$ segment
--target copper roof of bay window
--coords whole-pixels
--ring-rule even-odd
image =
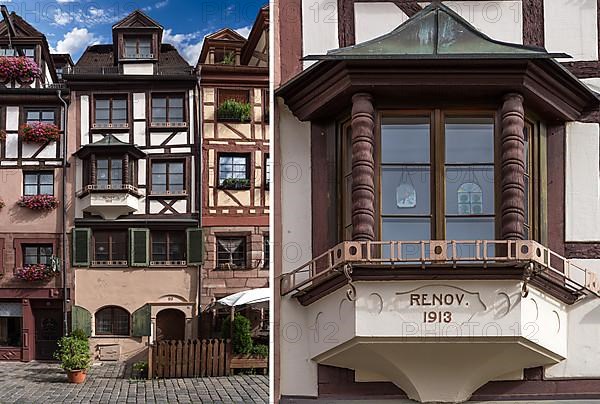
[[[438,2],[434,2],[389,33],[361,44],[329,51],[326,55],[308,55],[302,60],[345,60],[376,59],[416,59],[421,58],[432,59],[455,58],[512,58],[525,58],[529,59],[540,58],[569,58],[569,55],[562,53],[548,53],[544,48],[508,43],[495,40],[480,32],[467,21],[448,7]]]

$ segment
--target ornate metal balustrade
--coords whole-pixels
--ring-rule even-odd
[[[424,270],[436,266],[458,268],[462,266],[477,267],[484,271],[490,267],[500,266],[529,267],[533,274],[544,274],[552,276],[568,291],[579,296],[591,293],[600,298],[600,283],[595,273],[563,257],[544,246],[532,240],[420,240],[418,241],[348,241],[340,243],[312,260],[281,277],[281,294],[285,295],[310,288],[341,272],[347,265],[387,267],[400,269],[404,266],[419,267]]]

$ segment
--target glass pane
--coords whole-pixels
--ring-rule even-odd
[[[174,98],[170,98],[169,103],[170,107],[183,107],[183,98],[176,98],[172,97]]]
[[[446,214],[453,215],[471,215],[494,214],[494,171],[492,166],[488,167],[459,167],[446,167]]]
[[[126,122],[127,116],[127,111],[124,109],[117,109],[113,110],[113,117],[112,119],[113,123],[121,123]]]
[[[384,167],[382,170],[382,199],[383,214],[400,214],[404,215],[417,214],[429,214],[430,210],[430,171],[429,167],[424,168],[414,167],[406,167],[398,168]]]
[[[36,174],[28,173],[30,174],[25,174],[24,181],[25,185],[26,184],[34,185],[37,184],[38,175]]]
[[[108,168],[108,159],[98,159],[96,164],[98,169]]]
[[[429,218],[395,218],[385,217],[383,220],[382,238],[386,241],[412,241],[427,240],[431,239],[430,233],[431,231],[431,222]],[[401,253],[403,258],[412,259],[418,259],[421,255],[421,247],[417,244],[410,244],[401,246]],[[390,257],[391,252],[388,248],[384,247],[382,253],[382,257]]]
[[[458,218],[446,218],[446,240],[495,240],[495,226],[493,217],[487,218],[475,218],[462,217]],[[457,245],[457,257],[475,257],[477,252],[475,244],[469,243],[461,243]],[[486,254],[490,257],[494,257],[494,245],[489,245]],[[450,257],[452,253],[449,246],[448,253]],[[480,253],[482,253],[483,248],[480,246]]]
[[[96,108],[97,112],[99,109],[109,109],[109,107],[110,103],[108,99],[96,99]]]
[[[153,97],[152,102],[152,106],[154,107],[158,107],[165,108],[166,106],[166,98],[162,97]]]
[[[109,111],[107,110],[97,110],[96,113],[95,121],[98,123],[108,123],[109,121]]]
[[[170,108],[169,111],[169,117],[170,121],[179,122],[183,121],[183,108]]]
[[[174,173],[183,173],[183,163],[171,163],[169,167],[169,170],[171,174]]]
[[[388,117],[383,119],[381,130],[381,137],[382,163],[429,163],[430,159],[429,117]]]
[[[37,194],[37,185],[25,185],[24,189],[24,193],[26,196],[35,195]]]
[[[49,173],[43,173],[41,174],[40,175],[40,183],[43,184],[53,184],[53,174]]]
[[[228,156],[220,156],[219,159],[219,164],[222,165],[227,164],[231,164],[233,160],[233,158]]]
[[[53,186],[51,185],[41,185],[40,188],[40,194],[44,194],[51,195],[53,194]]]
[[[152,120],[158,122],[165,122],[166,120],[166,109],[162,108],[158,108],[154,107],[152,110]]]
[[[153,163],[152,166],[152,173],[166,173],[166,163]]]
[[[492,118],[465,118],[447,117],[445,127],[445,139],[446,163],[494,163],[494,126]]]
[[[43,111],[42,114],[42,120],[48,122],[53,122],[54,120],[54,112],[52,111]]]

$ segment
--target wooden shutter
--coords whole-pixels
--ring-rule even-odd
[[[139,228],[130,228],[129,231],[130,255],[130,266],[149,266],[149,229]]]
[[[72,306],[71,316],[72,324],[71,330],[82,330],[88,337],[91,336],[91,313],[83,307],[79,306]]]
[[[144,336],[151,336],[151,307],[148,303],[135,311],[132,315],[132,335],[137,337]]]
[[[72,234],[72,240],[73,260],[72,265],[76,267],[86,267],[90,265],[90,249],[91,229],[87,228],[74,228]]]
[[[193,265],[201,265],[203,262],[204,251],[203,246],[203,233],[202,228],[189,228],[186,230],[187,236],[187,260],[188,264]]]

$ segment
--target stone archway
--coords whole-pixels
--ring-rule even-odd
[[[185,314],[180,310],[171,308],[162,310],[156,316],[156,341],[167,340],[184,340],[186,333],[186,319]]]

